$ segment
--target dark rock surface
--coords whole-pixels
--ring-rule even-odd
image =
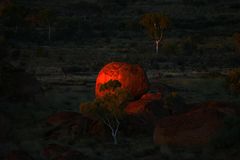
[[[158,122],[155,128],[154,135],[154,142],[157,144],[168,144],[173,145],[186,146],[199,145],[208,144],[210,141],[224,125],[224,118],[227,116],[233,116],[237,114],[236,109],[229,104],[218,102],[208,102],[199,104],[190,111],[179,115],[175,115],[161,119]]]

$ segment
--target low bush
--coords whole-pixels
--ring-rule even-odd
[[[181,44],[179,44],[181,48],[184,55],[192,55],[195,51],[196,53],[197,47],[197,42],[195,38],[191,36],[185,38],[179,43]]]
[[[240,33],[236,33],[233,35],[234,45],[235,43],[235,48],[237,53],[240,53]]]
[[[169,111],[171,114],[178,113],[183,111],[186,105],[185,100],[185,99],[176,92],[171,92],[171,93],[165,96],[164,101],[164,107],[169,110]]]
[[[226,85],[227,89],[231,92],[229,93],[236,94],[240,94],[240,68],[236,68],[238,69],[234,69],[228,72],[230,73],[227,74],[226,81]]]
[[[212,144],[215,148],[220,149],[230,149],[240,147],[240,118],[238,117],[228,117],[224,119],[226,120],[225,121],[224,126],[219,132],[213,140],[212,138]]]

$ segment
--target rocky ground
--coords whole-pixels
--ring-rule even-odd
[[[130,132],[123,126],[119,139],[119,145],[113,145],[109,133],[97,122],[86,117],[82,117],[79,113],[79,104],[86,101],[94,99],[94,92],[96,73],[85,73],[81,75],[65,75],[61,73],[50,76],[46,74],[39,74],[38,79],[43,85],[43,94],[39,95],[32,101],[1,101],[1,107],[0,122],[1,132],[0,136],[1,158],[6,157],[7,160],[18,159],[34,159],[38,160],[49,159],[59,160],[74,159],[145,159],[224,159],[238,159],[239,155],[239,149],[238,145],[225,149],[225,142],[218,147],[212,147],[215,145],[204,145],[196,146],[191,143],[195,141],[194,136],[203,136],[198,133],[207,133],[204,137],[208,137],[208,131],[215,130],[217,126],[222,125],[222,114],[235,114],[235,111],[230,110],[219,111],[211,110],[195,110],[197,117],[190,113],[182,116],[187,116],[185,119],[178,116],[164,119],[159,123],[164,123],[165,130],[164,134],[156,132],[153,140],[154,127],[152,128],[147,124],[139,123],[139,119],[131,120],[125,124],[134,126]],[[188,103],[197,103],[209,100],[227,101],[233,103],[239,104],[239,98],[230,95],[225,92],[223,85],[224,80],[222,76],[213,77],[208,74],[201,75],[195,74],[162,73],[160,76],[158,71],[148,71],[148,77],[150,78],[152,94],[162,90],[176,91],[185,97]],[[201,103],[203,107],[224,108],[230,106],[215,102],[208,104]],[[182,139],[176,139],[173,133],[178,133]],[[202,124],[207,124],[198,130],[193,129]],[[173,144],[186,144],[190,142],[191,146],[172,145]],[[171,126],[179,126],[175,132]],[[198,121],[202,116],[205,116],[204,121]],[[193,136],[191,140],[183,138]],[[230,131],[235,134],[239,131]],[[156,133],[159,137],[156,141]],[[202,139],[204,142],[209,139]],[[161,145],[155,145],[156,142]]]
[[[10,66],[0,65],[0,159],[9,160],[73,160],[83,159],[112,160],[127,159],[152,160],[156,159],[171,160],[189,160],[193,159],[206,160],[240,159],[239,137],[240,131],[239,111],[240,97],[229,94],[226,90],[225,75],[229,69],[239,67],[239,46],[233,35],[239,31],[239,21],[240,9],[239,0],[225,1],[221,0],[217,1],[195,0],[147,1],[137,0],[126,1],[106,0],[94,0],[88,1],[76,0],[72,2],[63,0],[41,1],[16,0],[16,4],[27,8],[41,9],[46,8],[56,12],[52,35],[52,41],[47,41],[47,26],[30,27],[23,24],[18,26],[18,32],[15,32],[16,26],[3,19],[0,20],[1,33],[0,38],[0,60],[5,57]],[[93,100],[95,96],[95,80],[100,69],[106,64],[113,61],[121,61],[141,64],[146,70],[150,83],[150,92],[127,106],[128,113],[144,113],[139,117],[131,117],[123,122],[120,128],[119,145],[114,145],[108,131],[95,118],[83,116],[79,112],[79,105],[84,102]],[[159,54],[155,54],[152,40],[147,37],[146,32],[139,24],[140,17],[147,12],[162,12],[171,18],[171,25],[165,34],[164,41],[160,47]],[[162,97],[169,94],[181,96],[186,101],[177,101],[176,110],[169,111],[163,108]],[[3,73],[1,67],[6,67]],[[211,139],[216,132],[216,137]],[[159,110],[156,106],[161,106]]]

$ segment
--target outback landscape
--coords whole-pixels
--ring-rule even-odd
[[[118,160],[122,159],[143,160],[211,160],[240,159],[240,12],[240,0],[148,0],[74,0],[70,1],[60,0],[0,0],[0,159],[7,160]]]

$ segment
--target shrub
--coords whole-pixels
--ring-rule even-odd
[[[212,138],[212,144],[215,148],[220,149],[225,149],[238,148],[240,145],[239,138],[240,140],[240,118],[238,117],[226,117],[224,121],[224,126],[219,132],[213,140]]]
[[[167,54],[167,55],[172,54],[177,54],[179,52],[179,48],[178,44],[177,44],[174,42],[166,42],[168,41],[164,42],[162,48],[163,52]]]
[[[108,82],[101,85],[100,87],[100,91],[108,90],[112,90],[110,89],[115,90],[117,89],[115,88],[121,87],[121,83],[117,80],[109,80]]]
[[[236,68],[238,69],[234,69],[230,71],[229,72],[226,78],[227,89],[232,93],[235,94],[240,94],[240,68]]]
[[[199,6],[197,7],[205,5],[211,2],[212,3],[214,3],[215,0],[210,0],[212,1],[206,0],[182,0],[182,2],[185,6],[186,5]]]
[[[176,92],[171,92],[171,93],[166,96],[165,95],[164,102],[164,107],[169,110],[169,111],[171,114],[178,113],[182,111],[183,111],[184,107],[186,106],[185,99]]]
[[[102,12],[102,10],[100,6],[96,3],[84,1],[80,1],[76,2],[71,4],[70,3],[68,7],[71,12],[74,12],[75,16],[76,14],[83,15],[100,15]]]
[[[240,53],[240,33],[235,33],[233,36],[233,38],[236,50],[237,53]]]
[[[7,56],[8,46],[7,42],[5,38],[5,37],[0,35],[0,60],[6,57]]]
[[[197,43],[195,39],[191,36],[185,38],[181,41],[180,45],[182,49],[182,52],[187,55],[192,55],[195,50],[196,52],[197,48]]]
[[[39,57],[48,57],[48,52],[43,48],[37,48],[36,51],[36,56]]]

